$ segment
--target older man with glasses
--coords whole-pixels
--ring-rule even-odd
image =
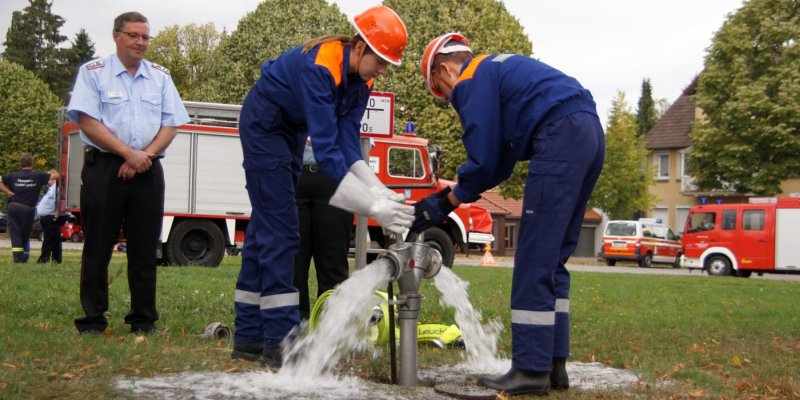
[[[134,333],[151,333],[159,316],[156,307],[156,252],[160,236],[164,204],[164,174],[159,160],[177,133],[177,127],[190,121],[188,115],[167,69],[143,59],[151,37],[147,18],[136,11],[119,15],[114,21],[113,36],[116,46],[116,53],[89,62],[80,67],[68,109],[68,118],[79,124],[85,149],[80,202],[82,225],[85,233],[80,284],[80,299],[85,315],[74,322],[80,333],[101,334],[109,324],[104,314],[108,309],[108,265],[121,229],[127,239],[128,281],[131,294],[130,310],[124,319]]]

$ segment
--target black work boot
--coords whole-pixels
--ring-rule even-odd
[[[264,347],[263,350],[260,362],[262,367],[277,368],[282,368],[282,355],[280,347],[274,348]]]
[[[499,391],[503,391],[510,395],[530,394],[537,395],[547,395],[551,389],[550,384],[550,372],[536,372],[519,370],[512,367],[505,375],[490,377],[480,377],[477,381],[478,385]]]
[[[256,342],[254,343],[234,343],[233,350],[231,354],[231,360],[235,360],[242,359],[248,361],[259,361],[261,357],[262,353],[263,346],[261,342]]]
[[[566,357],[553,357],[552,369],[550,373],[550,384],[552,390],[567,390],[569,387],[569,380],[568,375],[566,369]]]

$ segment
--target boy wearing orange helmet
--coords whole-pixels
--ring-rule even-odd
[[[411,225],[414,209],[399,202],[403,197],[385,187],[363,160],[359,143],[360,121],[365,110],[374,78],[387,72],[388,64],[399,65],[407,40],[407,33],[401,18],[388,7],[375,6],[354,17],[352,23],[358,34],[352,37],[333,36],[314,39],[261,65],[261,75],[244,100],[240,118],[240,134],[244,159],[243,164],[252,211],[243,247],[242,264],[235,291],[235,328],[233,359],[260,360],[263,366],[281,367],[280,343],[299,322],[298,292],[293,283],[293,259],[297,251],[299,239],[295,193],[302,166],[303,150],[308,136],[313,142],[314,157],[320,168],[337,186],[330,202],[334,206],[374,218],[390,231],[401,232]]]
[[[511,394],[546,394],[552,389],[566,389],[569,385],[565,366],[569,351],[569,294],[570,278],[565,263],[576,247],[587,202],[602,168],[604,156],[604,137],[591,94],[574,79],[543,63],[522,55],[504,54],[474,56],[466,38],[457,32],[436,37],[428,44],[422,59],[422,74],[428,88],[435,97],[449,100],[460,117],[464,131],[462,138],[468,157],[466,163],[459,168],[457,184],[417,203],[412,231],[420,232],[442,221],[459,203],[477,201],[481,193],[492,188],[510,176],[517,161],[530,160],[524,191],[523,209],[511,292],[512,352],[512,367],[505,375],[479,378],[477,384]]]

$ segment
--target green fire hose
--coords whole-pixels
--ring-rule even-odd
[[[431,324],[418,324],[418,343],[422,343],[434,345],[439,348],[444,348],[448,345],[458,343],[461,337],[461,332],[457,325]],[[370,320],[370,332],[369,341],[375,344],[385,344],[389,342],[389,320],[388,316],[389,310],[387,293],[382,291],[376,291],[374,295],[380,299],[380,304],[373,308]],[[318,324],[325,304],[327,300],[336,290],[328,290],[321,295],[316,301],[310,312],[309,321],[309,326],[311,330],[315,329]],[[399,337],[400,333],[399,328],[394,327],[396,337]]]

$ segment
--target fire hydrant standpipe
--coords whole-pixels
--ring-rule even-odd
[[[400,242],[391,245],[387,251],[379,255],[378,262],[393,267],[392,279],[397,281],[400,291],[397,301],[398,311],[398,320],[400,331],[400,363],[399,384],[405,386],[415,386],[417,381],[417,324],[420,307],[423,297],[419,292],[419,288],[422,278],[431,278],[437,274],[441,268],[441,256],[439,252],[422,243],[422,234],[417,239],[417,243]]]

